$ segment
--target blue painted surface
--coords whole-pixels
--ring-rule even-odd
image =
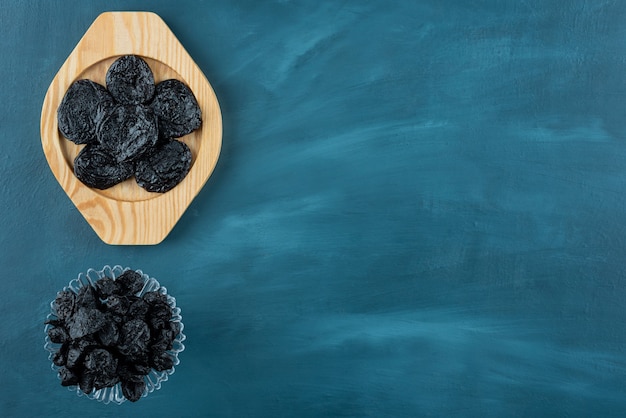
[[[331,416],[622,416],[626,408],[626,266],[626,3],[618,1],[439,1],[179,1],[33,2],[12,0],[0,7],[0,104],[0,186],[2,293],[0,415],[8,417],[125,416],[308,417]],[[164,19],[211,81],[223,108],[224,146],[216,171],[165,242],[154,247],[119,247],[103,245],[66,197],[49,170],[40,146],[39,121],[44,94],[59,67],[96,16],[106,10],[153,10]],[[43,350],[42,322],[53,294],[83,270],[116,263],[141,269],[160,280],[181,305],[188,339],[177,371],[161,390],[135,404],[103,405],[73,395],[59,386]]]

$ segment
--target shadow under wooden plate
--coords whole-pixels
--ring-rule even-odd
[[[43,150],[52,171],[61,186],[84,217],[101,239],[108,244],[138,245],[159,243],[166,237],[189,205],[205,184],[215,167],[221,147],[222,127],[220,108],[213,90],[203,74],[166,25],[156,14],[148,12],[106,12],[98,17],[84,35],[52,81],[44,100],[41,119],[41,134]],[[67,89],[74,81],[86,78],[104,85],[105,74],[111,63],[120,56],[129,54],[139,55],[150,65],[155,77],[155,82],[173,78],[183,81],[194,93],[202,112],[202,126],[192,133],[180,138],[192,151],[192,164],[189,175],[178,185],[167,193],[150,193],[139,187],[132,178],[106,190],[91,189],[79,181],[73,174],[73,160],[83,146],[75,144],[63,137],[58,130],[57,119],[57,109]]]

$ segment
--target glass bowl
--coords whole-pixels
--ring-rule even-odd
[[[135,270],[143,276],[144,285],[138,296],[142,296],[145,292],[156,291],[167,296],[167,302],[172,309],[172,316],[170,321],[180,323],[180,332],[174,340],[172,349],[167,351],[173,359],[174,366],[180,364],[179,355],[185,348],[183,342],[186,338],[183,332],[184,326],[182,322],[181,311],[176,305],[176,299],[167,293],[167,289],[161,285],[156,279],[150,277],[140,270]],[[83,286],[92,286],[99,280],[106,277],[115,279],[130,268],[117,265],[113,267],[106,265],[102,270],[88,269],[86,273],[80,273],[76,279],[70,281],[63,291],[71,291],[77,294]],[[76,392],[78,396],[83,396],[107,404],[111,402],[118,404],[127,401],[122,392],[121,384],[118,382],[115,386],[94,390],[88,395],[81,391],[78,385],[68,386],[69,391]],[[167,380],[175,371],[175,366],[171,369],[159,372],[151,369],[150,373],[143,377],[146,384],[142,397],[146,397],[150,393],[161,388],[161,384]],[[52,325],[46,324],[44,329],[45,335],[44,349],[50,353],[48,357],[51,362],[54,354],[62,345],[51,342],[48,336],[48,331]],[[51,309],[46,320],[57,318],[53,300],[50,304]],[[57,374],[58,379],[62,380],[58,373],[59,367],[52,363],[51,367]]]

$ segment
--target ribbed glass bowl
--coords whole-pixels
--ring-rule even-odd
[[[185,347],[183,343],[186,337],[183,333],[184,326],[182,322],[181,311],[176,305],[176,299],[167,293],[167,289],[161,285],[156,279],[150,277],[140,270],[135,270],[143,276],[144,285],[138,296],[142,296],[145,292],[156,291],[165,295],[168,303],[172,309],[172,316],[170,321],[180,323],[180,332],[174,340],[172,349],[168,351],[174,361],[174,367],[180,363],[179,354]],[[81,273],[65,287],[62,291],[71,291],[77,294],[81,287],[93,285],[99,280],[105,277],[115,279],[131,268],[123,268],[118,265],[111,267],[107,265],[102,270],[88,269],[86,273]],[[121,404],[126,400],[122,392],[121,384],[117,382],[115,386],[95,390],[87,395],[81,391],[78,385],[67,387],[71,391],[76,392],[78,396],[82,396],[108,404],[109,403]],[[175,367],[168,370],[159,372],[153,369],[144,378],[146,385],[142,398],[156,390],[160,389],[162,383],[166,381],[174,373]],[[58,373],[59,367],[52,363],[54,353],[60,348],[61,344],[52,343],[48,336],[48,331],[52,326],[47,324],[44,329],[45,335],[44,349],[50,353],[48,357],[52,364],[51,368],[57,373],[57,378],[61,379]],[[53,300],[50,304],[51,310],[46,319],[57,319]]]

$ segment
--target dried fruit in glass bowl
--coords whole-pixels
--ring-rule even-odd
[[[174,372],[174,366],[179,364],[178,354],[185,349],[182,319],[174,298],[167,294],[167,289],[141,271],[106,266],[101,270],[89,269],[86,274],[82,273],[59,293],[51,303],[51,311],[45,322],[45,348],[49,353],[53,370],[57,371],[62,386],[67,386],[78,394],[107,403],[121,403],[127,400],[134,402],[160,388],[161,384]]]

